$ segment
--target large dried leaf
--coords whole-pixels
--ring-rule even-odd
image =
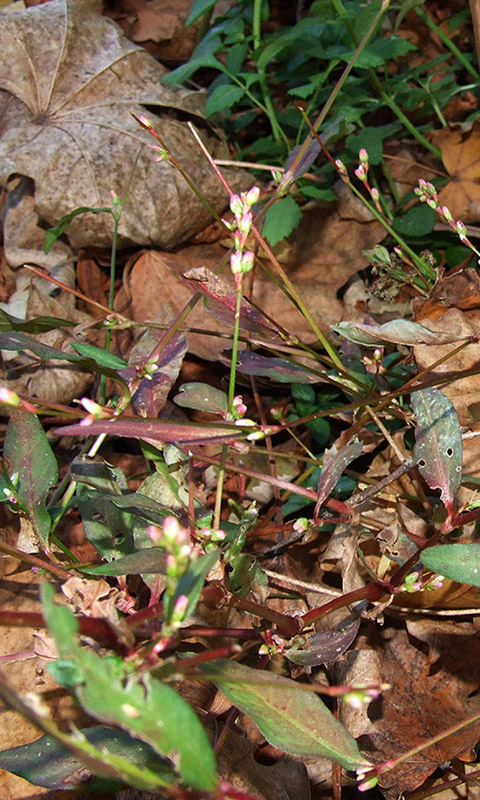
[[[198,147],[185,132],[185,123],[171,115],[172,109],[202,117],[203,97],[197,93],[164,87],[160,82],[165,70],[145,51],[127,40],[114,23],[94,13],[92,0],[55,0],[21,11],[0,13],[0,42],[2,53],[0,68],[0,164],[0,181],[4,186],[13,174],[27,175],[35,181],[37,211],[51,225],[78,206],[98,207],[108,204],[111,188],[123,196],[134,172],[128,201],[120,223],[120,236],[135,243],[171,247],[201,228],[210,216],[169,162],[155,163],[149,137],[132,118],[131,113],[142,115],[145,111],[141,104],[149,105],[148,116],[174,154],[219,212],[225,204],[225,195],[208,164],[199,157]],[[69,229],[70,238],[75,245],[110,245],[113,221],[108,214],[88,215],[76,217]],[[224,149],[218,138],[205,133],[210,151],[219,158]],[[141,155],[135,168],[137,152]]]
[[[455,620],[443,624],[435,622],[427,643],[432,647],[427,655],[403,630],[395,630],[392,626],[383,636],[377,650],[380,660],[382,681],[393,687],[383,695],[381,704],[370,715],[376,726],[376,731],[368,735],[375,749],[375,760],[394,758],[425,742],[475,713],[478,708],[478,697],[470,697],[480,682],[479,660],[480,654],[480,639],[471,623],[459,623]],[[395,796],[414,790],[440,765],[474,746],[479,739],[479,724],[476,723],[423,750],[380,778],[381,786],[392,789]],[[409,632],[425,641],[427,637],[420,631],[426,620],[408,624]]]
[[[460,219],[464,221],[476,222],[480,217],[480,191],[479,187],[480,167],[480,125],[477,120],[473,125],[471,130],[467,132],[458,129],[454,130],[448,127],[442,128],[432,134],[433,141],[440,148],[444,165],[449,174],[452,178],[439,193],[439,205],[448,207],[455,219]]]

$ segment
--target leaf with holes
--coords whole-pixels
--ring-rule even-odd
[[[436,388],[427,388],[411,393],[412,406],[417,418],[417,426],[415,430],[415,439],[414,454],[420,473],[430,488],[440,490],[442,500],[450,515],[454,512],[453,501],[461,482],[462,470],[462,440],[460,424],[454,407],[450,400]]]

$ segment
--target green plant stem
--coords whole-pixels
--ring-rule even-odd
[[[391,0],[384,0],[377,14],[356,49],[321,111],[313,123],[313,130],[318,131],[327,116],[353,67],[375,30],[380,20],[387,10]],[[313,138],[310,134],[305,140],[296,157],[290,167],[285,173],[277,189],[276,195],[266,205],[263,210],[263,214],[267,212],[268,207],[273,204],[276,198],[284,195],[294,181],[296,171],[312,142]],[[342,13],[343,9],[337,6],[337,13]]]
[[[259,81],[266,110],[274,138],[277,142],[283,140],[289,147],[289,141],[281,129],[278,123],[267,83],[265,69],[257,64],[257,72],[259,76]],[[263,4],[263,0],[254,0],[252,27],[254,52],[258,51],[262,43],[261,34],[261,13]]]
[[[242,294],[243,274],[236,275],[236,291],[237,289],[233,337],[232,346],[231,363],[229,384],[228,403],[228,407],[231,414],[234,414],[233,402],[235,394],[236,373],[237,363],[238,343]]]
[[[113,311],[114,306],[115,288],[116,264],[118,237],[118,228],[120,219],[118,214],[113,213],[114,225],[110,261],[110,280],[108,306],[109,310]],[[99,395],[99,404],[104,406],[106,397],[106,387],[107,379],[105,375],[101,376]],[[105,344],[104,349],[108,352],[110,352],[112,336],[111,328],[107,328],[105,338]]]
[[[477,85],[480,83],[480,75],[470,63],[463,53],[457,47],[454,43],[428,15],[422,7],[418,6],[414,8],[417,14],[439,38],[445,46],[454,55],[464,68],[473,78]]]
[[[227,446],[223,444],[221,455],[217,480],[215,503],[213,521],[213,525],[214,529],[218,529],[220,527],[221,517],[221,509],[223,492],[223,488],[225,476],[226,461],[228,450]]]
[[[395,231],[378,211],[374,205],[370,203],[358,189],[349,180],[348,184],[354,194],[361,200],[364,205],[377,220],[381,223],[385,230],[399,245],[402,249],[410,258],[414,266],[419,271],[419,275],[425,284],[427,290],[431,290],[423,276],[422,270],[425,270],[427,266]],[[429,277],[434,278],[436,277],[432,269],[429,268],[430,273]]]
[[[425,138],[403,112],[393,99],[385,90],[381,82],[375,72],[370,68],[369,73],[370,79],[376,88],[385,104],[389,107],[413,137],[426,149],[441,160],[442,156],[439,149]]]

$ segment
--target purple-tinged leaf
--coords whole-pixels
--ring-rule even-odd
[[[401,344],[411,346],[422,344],[427,345],[439,345],[468,340],[467,336],[460,336],[450,333],[435,332],[411,320],[399,319],[390,321],[381,325],[369,325],[346,321],[331,326],[332,330],[351,341],[367,347],[377,347],[384,344]]]
[[[100,778],[95,777],[84,765],[79,757],[64,747],[54,736],[45,735],[35,741],[0,752],[0,767],[27,780],[33,785],[51,789],[64,790],[85,789],[88,780],[88,792],[108,792],[121,789],[124,784],[119,780]],[[124,759],[139,769],[153,770],[166,782],[174,782],[176,778],[175,774],[167,761],[161,759],[148,744],[132,737],[124,732],[101,726],[96,726],[78,731],[82,736],[99,751],[105,751],[112,755]]]
[[[463,543],[436,546],[426,549],[421,555],[421,560],[424,566],[436,573],[459,583],[467,584],[480,588],[480,543]]]
[[[333,715],[314,692],[306,691],[294,681],[263,670],[258,670],[233,662],[221,659],[200,666],[201,673],[212,681],[230,701],[253,720],[267,740],[277,748],[293,755],[325,757],[350,770],[369,764],[357,747],[356,741]]]
[[[361,441],[354,436],[349,442],[338,450],[335,442],[324,454],[322,470],[319,479],[317,489],[318,496],[314,514],[317,514],[323,504],[335,487],[344,471],[350,463],[361,455],[363,446]]]
[[[20,696],[1,673],[0,675],[0,696],[6,705],[14,709],[32,722],[48,735],[53,737],[80,761],[89,772],[110,779],[115,779],[134,787],[152,791],[157,791],[171,783],[171,778],[155,772],[144,764],[137,766],[134,759],[125,758],[117,753],[112,753],[107,749],[99,749],[82,734],[78,731],[70,735],[61,731],[45,710],[38,707],[38,700],[30,695]]]
[[[237,369],[244,374],[271,378],[280,382],[309,384],[318,383],[322,380],[318,375],[312,374],[307,368],[292,363],[279,357],[266,357],[251,351],[242,351],[237,354]],[[228,363],[227,359],[221,358],[224,363]]]
[[[208,384],[199,382],[194,382],[181,385],[178,393],[174,398],[174,402],[179,406],[194,409],[200,411],[214,413],[218,414],[225,418],[228,408],[228,399],[226,393],[219,389]]]
[[[184,357],[188,349],[188,342],[183,333],[176,333],[159,352],[157,360],[153,362],[156,369],[149,371],[148,366],[155,356],[155,350],[160,347],[164,333],[160,333],[154,329],[148,329],[133,349],[129,359],[129,367],[123,372],[119,373],[134,391],[132,399],[132,404],[136,412],[142,416],[149,417],[156,417],[164,406],[169,392],[171,388],[177,379]],[[136,382],[137,375],[145,368],[148,372]]]
[[[187,284],[195,291],[202,295],[205,309],[214,318],[231,326],[234,324],[237,296],[235,289],[222,278],[216,275],[205,267],[198,267],[190,270],[183,276]],[[288,338],[285,332],[277,326],[244,298],[242,298],[240,313],[240,329],[251,335],[257,335],[268,341],[284,341]]]
[[[293,173],[291,173],[291,179],[296,180],[308,171],[310,167],[315,161],[321,150],[320,144],[318,143],[316,139],[312,139],[298,164],[297,164]],[[304,142],[300,145],[296,145],[289,153],[285,165],[285,172],[289,171],[294,162],[304,145]]]
[[[455,495],[460,486],[462,474],[462,436],[458,416],[452,403],[442,392],[435,388],[428,388],[412,392],[411,400],[416,419],[414,455],[421,475],[431,489],[440,489],[441,498],[449,513],[453,513],[453,503]]]
[[[358,619],[348,624],[343,626],[335,630],[326,631],[310,636],[307,645],[301,649],[292,648],[283,653],[287,658],[294,663],[305,666],[310,667],[318,666],[333,661],[346,651],[355,639],[359,630],[360,620]]]
[[[94,422],[88,425],[76,424],[55,429],[59,435],[84,436],[95,435],[102,433],[121,437],[134,438],[152,443],[156,446],[165,443],[174,443],[184,445],[196,445],[219,442],[227,444],[244,438],[258,428],[243,428],[234,424],[220,423],[212,425],[196,423],[192,424],[182,423],[170,420],[138,420],[122,416],[108,421],[103,420]]]
[[[21,507],[27,511],[39,543],[46,546],[50,531],[51,519],[45,505],[46,496],[50,488],[56,483],[58,475],[57,462],[41,424],[35,415],[14,411],[11,415],[5,439],[4,454],[11,474],[17,473],[16,486],[16,494]]]

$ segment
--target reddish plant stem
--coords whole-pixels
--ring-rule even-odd
[[[224,637],[234,638],[242,640],[261,640],[261,636],[256,630],[247,628],[212,628],[199,625],[191,625],[180,629],[179,633],[183,639],[192,636],[199,636],[207,638]]]
[[[36,568],[44,570],[63,580],[69,579],[73,574],[50,562],[45,561],[40,558],[29,553],[25,553],[12,546],[9,545],[4,542],[0,542],[0,552],[25,562]]]
[[[81,616],[76,618],[79,624],[80,634],[96,640],[102,646],[108,647],[127,654],[130,652],[124,643],[120,641],[116,633],[105,619]],[[45,620],[42,614],[38,612],[26,612],[0,611],[0,626],[28,627],[35,628],[43,628],[47,627]]]
[[[182,673],[190,670],[198,665],[218,659],[228,658],[239,653],[241,649],[238,645],[234,644],[210,650],[206,650],[191,657],[177,659],[175,662],[174,668],[177,673]]]
[[[337,597],[321,606],[311,610],[300,617],[303,626],[309,626],[332,611],[346,606],[358,601],[365,600],[372,602],[377,601],[387,593],[392,593],[393,590],[388,583],[378,583],[369,584],[353,591]]]
[[[163,603],[156,603],[129,616],[125,620],[127,625],[131,628],[137,627],[148,621],[161,617],[163,614]]]
[[[254,615],[267,620],[276,625],[279,634],[287,638],[291,638],[297,634],[301,627],[299,618],[293,617],[279,613],[269,608],[252,601],[242,598],[232,597],[230,603],[235,606]]]

